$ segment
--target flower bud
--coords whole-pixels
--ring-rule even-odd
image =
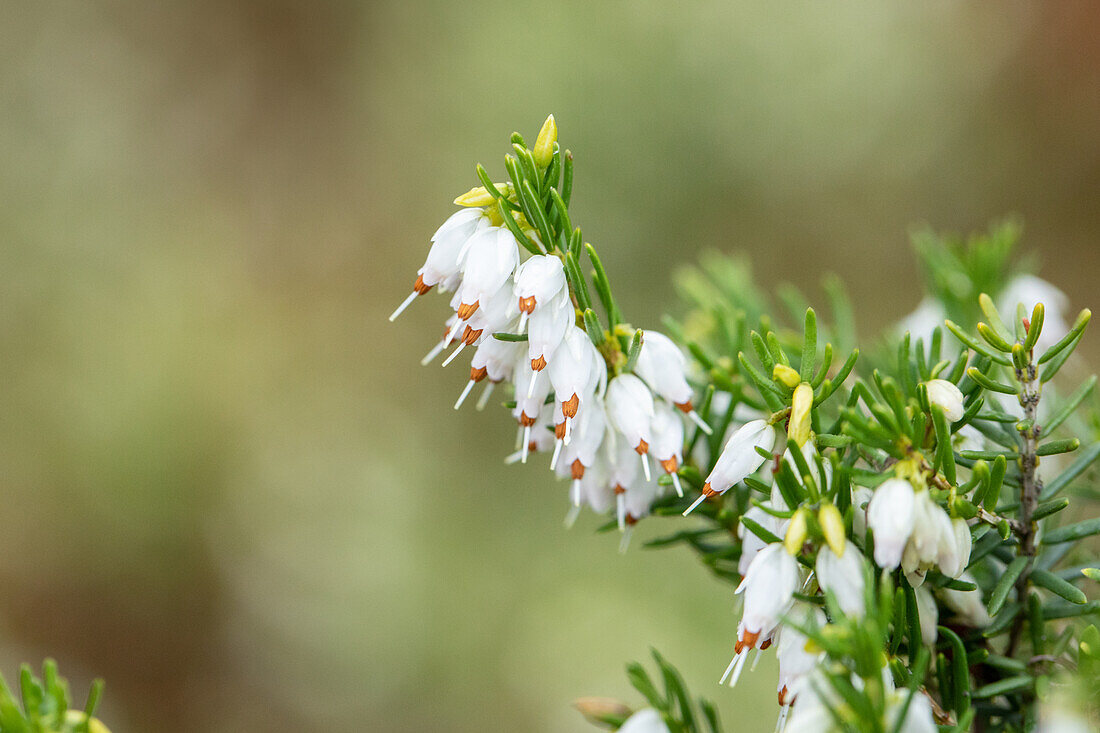
[[[537,137],[535,145],[532,151],[532,156],[536,164],[541,168],[546,168],[550,165],[553,154],[553,146],[557,139],[557,131],[556,122],[552,113],[546,119]]]
[[[773,379],[782,383],[788,387],[793,388],[800,383],[801,379],[798,371],[795,370],[789,366],[782,364],[776,364],[773,369]]]
[[[595,724],[601,724],[607,717],[624,718],[631,716],[631,709],[625,704],[612,698],[592,697],[584,697],[573,700],[573,705],[586,719]]]
[[[809,383],[802,382],[795,388],[792,400],[792,405],[788,430],[789,437],[794,440],[801,449],[809,439],[811,431],[811,410],[813,403],[813,389]]]
[[[453,203],[457,205],[468,207],[483,207],[488,206],[494,203],[495,197],[483,186],[473,188],[457,197]],[[498,191],[506,191],[509,184],[501,183],[499,184],[494,184]]]
[[[87,733],[110,733],[109,729],[98,719],[94,717],[89,718],[83,711],[75,710],[69,710],[65,712],[65,722],[79,727],[87,722]]]
[[[961,419],[965,412],[963,402],[964,396],[954,383],[941,379],[933,379],[925,382],[930,404],[942,407],[948,421],[953,423]]]
[[[838,557],[844,556],[846,545],[846,533],[842,516],[836,506],[830,503],[822,506],[818,514],[818,521],[822,528],[827,544]]]
[[[808,532],[807,511],[804,507],[798,509],[794,514],[787,529],[784,540],[784,545],[788,553],[792,555],[797,555],[806,539]]]

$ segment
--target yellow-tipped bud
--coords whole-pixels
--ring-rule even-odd
[[[821,527],[828,545],[837,557],[843,556],[846,545],[846,534],[843,519],[838,508],[831,503],[822,505],[818,514],[818,521]]]
[[[87,730],[91,733],[110,733],[109,729],[100,721],[96,718],[88,718],[84,712],[76,710],[68,710],[65,714],[65,722],[68,724],[82,725],[87,720]]]
[[[788,432],[788,436],[795,441],[800,449],[809,439],[811,431],[811,410],[813,403],[813,389],[809,383],[803,382],[796,387],[793,396]]]
[[[467,192],[457,197],[453,203],[457,205],[469,207],[480,207],[487,206],[495,202],[495,197],[484,187],[480,186],[471,189]],[[503,193],[507,193],[509,184],[500,183],[495,185],[497,189]]]
[[[541,168],[545,168],[549,166],[553,155],[553,146],[557,139],[557,129],[555,120],[552,114],[547,118],[542,127],[537,138],[532,154],[535,162]]]
[[[803,508],[799,508],[792,517],[784,539],[784,545],[788,553],[793,556],[797,555],[806,539],[808,531],[807,524],[807,511]]]
[[[583,697],[573,701],[574,707],[591,722],[596,723],[611,716],[623,718],[629,717],[633,711],[624,703],[612,698],[592,697]]]
[[[791,389],[800,383],[800,373],[789,366],[777,363],[773,369],[773,379],[782,383]]]

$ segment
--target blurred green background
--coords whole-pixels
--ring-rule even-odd
[[[424,298],[394,326],[384,319],[408,291],[432,233],[482,161],[498,177],[513,128],[532,138],[550,111],[578,162],[573,219],[600,248],[628,318],[643,326],[676,309],[668,272],[705,248],[750,252],[762,284],[790,280],[814,293],[823,269],[845,274],[868,332],[908,312],[920,299],[905,231],[914,224],[969,231],[1010,212],[1025,218],[1027,243],[1076,306],[1094,305],[1100,223],[1100,11],[1094,3],[873,3],[785,4],[622,2],[176,2],[11,0],[0,7],[0,666],[10,681],[20,661],[55,655],[81,695],[93,674],[109,680],[103,715],[116,731],[583,731],[570,700],[584,694],[618,695],[635,703],[621,668],[655,646],[682,668],[693,690],[718,700],[731,730],[769,730],[775,715],[773,672],[746,675],[736,692],[716,687],[736,630],[731,597],[683,552],[645,553],[640,540],[670,526],[642,527],[628,555],[615,553],[616,537],[593,535],[594,517],[564,531],[565,489],[539,468],[501,465],[514,431],[504,414],[451,411],[465,368],[423,369],[416,363],[438,334],[446,304]]]

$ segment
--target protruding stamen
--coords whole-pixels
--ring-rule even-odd
[[[687,516],[704,501],[709,497],[704,493],[699,496],[682,514],[682,516]]]
[[[445,344],[450,344],[455,338],[461,328],[465,325],[465,321],[457,318],[455,322],[447,333],[445,339]]]
[[[686,413],[689,419],[691,419],[706,435],[713,435],[713,430],[701,417],[694,409],[693,409]]]
[[[750,667],[750,672],[755,671],[764,647],[760,645],[756,650],[752,663]]]
[[[780,713],[778,717],[774,733],[784,733],[786,722],[791,705],[785,703],[780,706],[781,708]]]
[[[633,531],[633,527],[628,525],[625,531],[622,533],[618,549],[620,554],[625,554],[629,546]]]
[[[523,442],[521,463],[526,464],[529,452],[530,444],[530,438],[531,426],[528,425],[523,428]]]
[[[738,662],[729,681],[728,686],[734,688],[744,668],[748,654],[741,654],[738,658]]]
[[[487,404],[495,386],[495,382],[489,382],[478,401],[476,408],[479,411],[484,409]]]
[[[684,495],[682,485],[678,475],[679,474],[674,472],[670,474],[675,491],[676,490],[678,497],[682,498]]]
[[[471,378],[467,383],[460,396],[454,405],[455,410],[459,409],[476,383],[477,382]]]
[[[439,342],[424,356],[420,362],[422,366],[426,366],[438,356],[446,347],[448,341],[445,339]]]
[[[571,441],[572,418],[566,418],[564,422],[565,427],[564,432],[563,442],[568,446]]]
[[[625,518],[625,493],[617,493],[616,499],[618,528],[620,532],[624,532],[626,527]]]
[[[647,453],[640,452],[639,455],[641,462],[643,470],[644,475],[647,482],[651,480],[651,471],[650,467]]]
[[[504,460],[505,465],[511,465],[515,463],[519,462],[522,456],[522,451],[515,451],[507,456]]]
[[[553,453],[551,462],[550,467],[552,471],[556,469],[556,465],[558,461],[561,451],[564,442],[560,439],[555,440],[555,448]]]
[[[389,321],[392,322],[413,302],[418,295],[414,290],[397,308],[389,317]]]
[[[516,333],[517,331],[518,335],[523,333],[527,322],[528,314],[524,312],[521,312]]]
[[[724,684],[729,677],[733,670],[737,662],[740,657],[740,654],[735,654],[731,660],[731,661],[725,670],[719,681],[720,685]]]
[[[581,481],[579,478],[575,478],[572,482],[571,487],[571,499],[574,506],[579,507],[581,506]]]
[[[567,529],[572,527],[575,523],[581,511],[581,507],[578,505],[574,505],[570,507],[565,518],[564,523]]]
[[[467,344],[464,340],[451,353],[442,363],[442,366],[445,367],[455,359],[463,350]]]

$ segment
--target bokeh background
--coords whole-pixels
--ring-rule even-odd
[[[918,223],[968,232],[1008,213],[1024,217],[1027,243],[1076,306],[1095,305],[1100,224],[1100,12],[1093,3],[915,3],[419,2],[9,0],[0,9],[0,668],[12,681],[19,661],[55,656],[81,694],[94,674],[109,680],[103,714],[116,731],[584,731],[570,700],[584,694],[617,695],[635,703],[621,668],[655,646],[682,669],[693,689],[718,700],[733,730],[769,730],[775,715],[772,673],[748,674],[734,693],[713,685],[727,661],[735,628],[730,595],[682,552],[642,552],[646,526],[624,557],[591,517],[564,531],[565,491],[539,470],[501,465],[514,431],[503,414],[451,411],[464,369],[421,369],[416,362],[437,335],[445,304],[425,298],[394,326],[384,319],[407,292],[433,232],[482,161],[498,177],[513,128],[532,136],[550,111],[577,160],[574,219],[599,246],[628,317],[642,325],[677,311],[668,273],[706,248],[750,253],[763,286],[789,280],[814,293],[823,269],[846,276],[868,333],[907,313],[920,299],[906,232]]]

